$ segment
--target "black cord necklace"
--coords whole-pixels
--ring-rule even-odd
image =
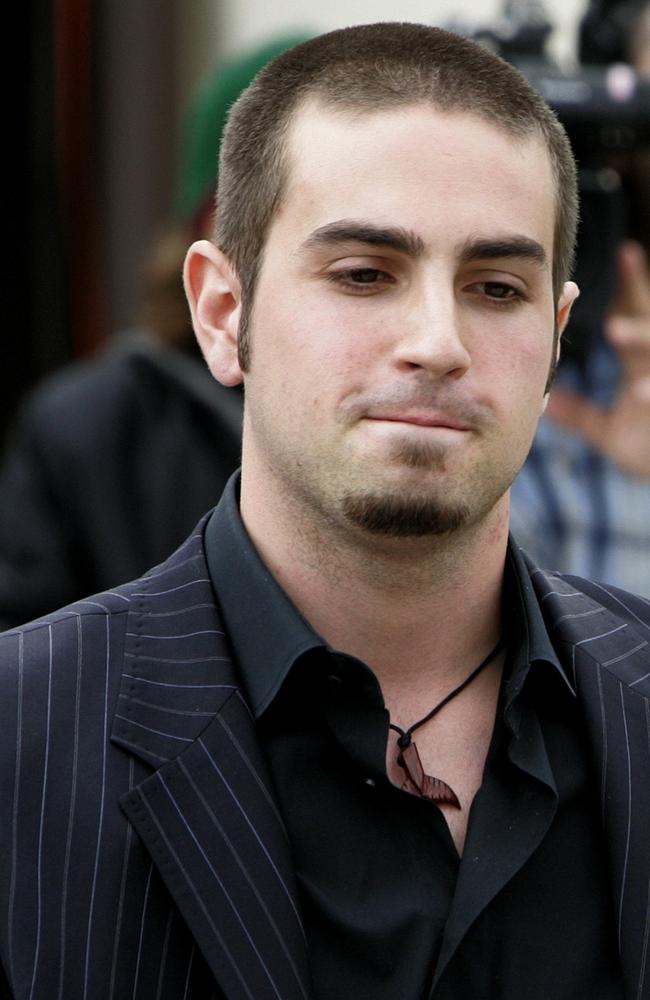
[[[437,803],[450,805],[457,809],[461,808],[458,798],[449,785],[441,779],[427,775],[424,771],[416,745],[412,740],[412,734],[419,728],[428,722],[444,707],[473,681],[485,667],[489,665],[503,648],[503,639],[501,638],[492,650],[470,674],[423,717],[405,730],[390,722],[389,727],[400,735],[397,742],[400,751],[396,761],[406,775],[401,788],[420,795]]]

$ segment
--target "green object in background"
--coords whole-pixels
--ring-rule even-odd
[[[230,107],[262,68],[273,58],[289,48],[314,36],[304,32],[283,36],[277,36],[254,47],[244,50],[219,64],[215,71],[204,81],[190,102],[182,130],[180,160],[176,186],[174,212],[179,223],[189,220],[205,202],[213,197],[217,178],[219,148]]]

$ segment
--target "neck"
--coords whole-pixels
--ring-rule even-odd
[[[408,686],[412,692],[440,687],[442,693],[457,682],[494,646],[500,633],[501,593],[508,527],[508,502],[505,496],[483,521],[440,537],[398,539],[379,537],[342,524],[323,523],[307,514],[292,497],[275,497],[266,482],[262,491],[246,481],[245,469],[242,474],[242,517],[252,539],[267,566],[309,623],[332,646],[357,657],[373,668],[387,697],[393,688]]]

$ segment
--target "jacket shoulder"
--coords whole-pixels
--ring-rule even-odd
[[[606,675],[615,684],[621,682],[636,694],[650,699],[650,603],[646,598],[600,582],[570,574],[550,573],[539,568],[526,558],[532,584],[549,636],[558,655],[572,676],[574,686],[580,687],[580,683],[599,684]],[[595,690],[594,698],[600,698],[599,690]]]
[[[45,667],[54,660],[64,669],[72,671],[76,659],[82,659],[85,666],[94,659],[122,662],[125,640],[133,622],[162,590],[169,595],[166,605],[158,613],[171,613],[177,603],[175,595],[194,581],[207,585],[207,571],[202,541],[203,526],[209,514],[204,516],[188,539],[166,560],[130,582],[76,601],[51,613],[0,634],[0,694],[7,681],[7,672],[35,670],[42,673]],[[0,719],[2,715],[2,699],[0,695]]]
[[[603,583],[567,574],[561,578],[572,586],[603,606],[622,619],[636,625],[643,625],[650,630],[650,600],[640,595]]]
[[[563,607],[568,607],[568,603],[571,598],[576,606],[598,608],[608,612],[623,623],[627,623],[650,633],[650,600],[645,597],[602,582],[567,573],[549,571],[538,566],[524,551],[520,550],[525,562],[539,600],[542,605],[549,603],[554,604],[553,599],[557,598],[564,601]]]
[[[73,675],[83,662],[84,672],[92,671],[95,661],[106,663],[107,659],[116,660],[124,647],[124,639],[131,602],[130,591],[134,584],[130,584],[106,593],[97,594],[0,634],[0,720],[15,699],[24,697],[24,687],[32,682],[47,686],[52,680],[52,671],[56,671],[59,677],[65,674]]]

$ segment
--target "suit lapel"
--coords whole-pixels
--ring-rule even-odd
[[[531,576],[555,647],[571,675],[584,716],[600,792],[603,825],[610,862],[615,913],[626,996],[639,1000],[650,999],[650,969],[646,958],[650,941],[650,735],[650,630],[626,595],[590,584],[591,597],[568,580],[532,568]]]
[[[221,988],[230,1000],[242,998],[296,1000],[309,996],[306,952],[286,834],[270,789],[269,777],[256,740],[253,720],[241,693],[214,602],[199,530],[172,558],[136,584],[131,597],[121,692],[114,722],[112,741],[148,762],[156,770],[121,800],[122,807],[143,841]]]

